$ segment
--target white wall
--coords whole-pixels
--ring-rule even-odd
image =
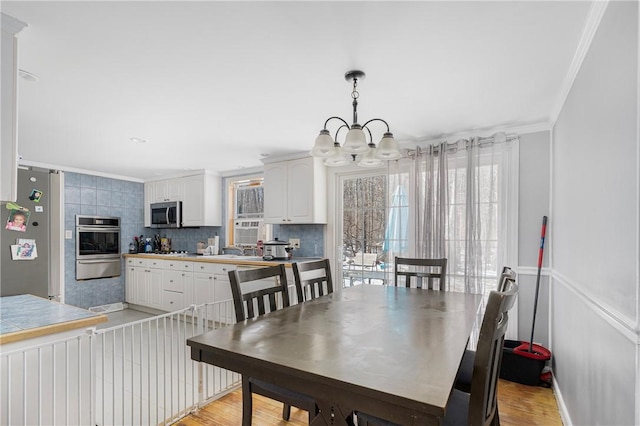
[[[537,272],[537,264],[539,252],[542,221],[543,216],[549,216],[550,186],[550,131],[545,131],[520,135],[519,159],[518,254],[518,281],[519,285],[518,306],[518,340],[529,341],[531,337]],[[548,320],[549,294],[548,263],[549,256],[548,243],[545,243],[545,248],[543,260],[543,268],[540,282],[535,327],[534,342],[549,347],[549,324]],[[552,236],[547,234],[547,241]]]
[[[573,425],[627,425],[640,423],[638,396],[639,334],[638,321],[639,219],[638,102],[638,25],[639,19],[638,2],[614,2],[608,4],[593,40],[553,129],[551,157],[552,165],[551,246],[552,250],[551,315],[551,344],[554,354],[554,373],[561,402]]]

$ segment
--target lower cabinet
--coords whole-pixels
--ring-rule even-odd
[[[193,284],[193,262],[168,260],[163,262],[162,295],[162,309],[169,312],[180,310],[187,307],[191,304],[191,296]]]
[[[179,310],[194,304],[198,305],[206,303],[220,302],[232,299],[229,276],[229,271],[237,269],[237,265],[213,263],[128,257],[126,261],[126,277],[125,298],[128,303],[157,309],[169,312]],[[231,323],[235,317],[231,302],[226,307],[222,307],[214,314]]]
[[[162,294],[161,290],[162,274],[162,270],[155,267],[154,263],[149,259],[133,259],[129,258],[127,262],[127,270],[125,275],[126,281],[126,301],[129,303],[158,309],[162,309]]]
[[[229,271],[237,269],[237,265],[196,262],[194,266],[194,303],[198,304],[214,302],[219,302],[232,299],[229,276],[228,275]]]

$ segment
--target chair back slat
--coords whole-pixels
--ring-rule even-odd
[[[330,263],[328,259],[321,259],[323,260],[295,263],[292,265],[294,276],[298,303],[328,294],[334,292]]]
[[[508,278],[514,280],[516,280],[516,274],[514,270],[507,266],[504,266],[501,273],[497,289],[497,291],[503,292],[506,284],[506,279]]]
[[[427,284],[427,288],[434,289],[434,279],[437,280],[438,290],[445,290],[446,280],[447,258],[435,259],[407,258],[395,257],[394,278],[394,286],[400,285],[399,277],[403,277],[406,288],[412,287],[412,278],[415,278],[415,286],[419,288],[425,288],[423,283],[426,278]]]
[[[503,351],[503,345],[508,322],[508,311],[513,306],[518,290],[518,286],[513,278],[504,278],[504,292],[491,291],[489,297],[480,331],[474,363],[469,404],[468,420],[470,424],[488,425],[492,424],[497,412],[497,386]]]
[[[256,269],[229,271],[229,275],[236,316],[238,322],[274,311],[278,309],[280,302],[282,307],[288,307],[290,304],[288,292],[286,274],[284,265],[280,264],[278,265]],[[246,290],[252,286],[259,285],[259,289]],[[271,279],[273,283],[269,287],[263,283],[268,283]]]

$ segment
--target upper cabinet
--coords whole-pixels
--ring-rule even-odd
[[[17,35],[27,24],[0,12],[1,22],[1,56],[0,60],[1,72],[1,82],[0,91],[1,95],[0,142],[0,201],[16,201],[17,195],[17,168],[18,156],[17,121],[18,49]]]
[[[149,198],[151,203],[171,201],[182,201],[183,195],[183,182],[179,179],[167,179],[158,181],[148,182],[149,186]],[[145,191],[147,190],[145,185]]]
[[[145,226],[150,227],[150,204],[159,202],[172,201],[182,201],[182,227],[222,226],[222,210],[221,177],[204,172],[199,174],[191,176],[147,182],[145,184]]]
[[[198,175],[180,178],[182,189],[182,214],[183,226],[187,227],[192,226],[222,226],[222,208],[221,177],[206,173]]]
[[[327,220],[326,187],[326,168],[320,159],[309,157],[298,159],[264,164],[264,223],[279,224],[325,224]]]

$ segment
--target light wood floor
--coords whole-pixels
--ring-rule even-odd
[[[503,380],[499,381],[498,393],[501,426],[539,425],[549,426],[562,425],[557,405],[552,389],[548,388],[529,386]],[[241,424],[242,401],[241,396],[241,390],[237,390],[206,406],[197,412],[177,422],[174,426],[199,426],[204,425],[227,426],[237,426]],[[308,417],[307,412],[292,407],[291,414],[291,420],[287,422],[281,419],[282,404],[258,395],[254,395],[253,414],[253,426],[297,426],[308,425]]]

